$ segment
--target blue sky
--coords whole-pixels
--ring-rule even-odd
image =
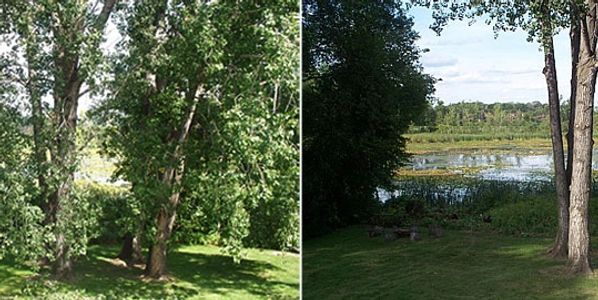
[[[525,102],[538,101],[547,104],[547,92],[543,73],[543,56],[538,43],[526,41],[527,34],[521,30],[514,32],[500,32],[496,40],[491,26],[486,24],[482,18],[470,26],[467,21],[451,21],[438,37],[429,27],[433,22],[430,11],[424,8],[412,8],[409,13],[413,18],[415,24],[414,29],[422,36],[417,42],[418,47],[430,49],[429,53],[424,53],[421,59],[425,72],[443,80],[436,84],[436,97],[446,103],[453,103],[463,101],[481,101],[486,103],[501,102]],[[565,100],[569,98],[570,62],[571,64],[569,45],[568,30],[560,33],[555,37],[555,55],[559,85],[559,92]]]

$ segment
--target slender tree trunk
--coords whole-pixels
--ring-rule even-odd
[[[570,202],[570,223],[568,255],[568,266],[571,273],[578,274],[587,274],[592,273],[590,261],[590,240],[588,224],[588,207],[591,189],[591,170],[593,142],[592,138],[593,122],[593,103],[596,80],[595,57],[594,59],[596,42],[595,35],[595,27],[596,23],[595,14],[596,3],[589,3],[589,12],[582,22],[581,31],[581,40],[579,52],[579,59],[577,69],[577,80],[575,117],[574,126],[574,142]]]
[[[577,82],[577,66],[579,58],[580,38],[580,29],[579,22],[572,12],[572,23],[570,31],[571,63],[572,62],[571,68],[570,93],[570,97],[569,102],[570,106],[569,111],[569,118],[567,134],[567,170],[566,168],[567,176],[567,186],[570,187],[571,181],[573,159],[574,139],[575,110],[576,104]]]
[[[27,20],[29,25],[24,33],[26,41],[25,50],[25,58],[27,65],[27,80],[26,87],[31,107],[31,117],[33,133],[33,146],[35,162],[35,169],[39,191],[37,203],[45,214],[49,211],[48,198],[48,186],[46,177],[46,173],[48,160],[46,154],[48,149],[45,141],[44,130],[45,124],[42,103],[42,97],[40,89],[40,79],[36,71],[36,66],[40,63],[37,55],[39,44],[38,36],[33,32],[32,25],[34,21],[32,17],[28,11]],[[38,261],[39,265],[46,266],[50,263],[47,257],[43,256]],[[44,247],[48,250],[53,247],[47,243]]]
[[[561,125],[560,108],[558,88],[552,33],[552,28],[546,28],[549,33],[544,38],[544,46],[545,66],[543,72],[545,76],[547,85],[550,114],[550,121],[551,135],[555,173],[555,182],[557,195],[558,211],[558,227],[554,245],[550,250],[550,254],[554,257],[563,258],[567,256],[569,196],[564,159],[563,141]]]

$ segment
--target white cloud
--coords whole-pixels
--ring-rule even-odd
[[[453,57],[431,56],[423,56],[422,59],[422,63],[425,67],[430,68],[434,68],[452,66],[456,65],[458,63],[458,59],[457,59]]]
[[[443,80],[436,84],[436,96],[446,103],[470,100],[486,102],[515,101],[536,101],[547,102],[545,80],[542,70],[544,65],[543,56],[538,44],[527,42],[527,35],[524,31],[508,32],[501,32],[495,40],[492,28],[481,20],[469,27],[465,21],[449,22],[439,37],[427,27],[431,24],[430,12],[423,9],[416,9],[414,13],[415,30],[419,32],[421,37],[416,44],[421,48],[429,48],[429,52],[423,54],[421,59],[424,71]],[[568,33],[562,32],[554,39],[559,83],[559,92],[565,99],[569,96],[570,59]]]

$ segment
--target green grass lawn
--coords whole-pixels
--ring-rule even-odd
[[[449,231],[443,238],[431,239],[424,233],[422,241],[415,242],[405,239],[385,241],[381,238],[368,238],[363,227],[351,227],[317,239],[308,240],[303,243],[303,295],[304,299],[457,299],[598,299],[598,276],[586,277],[576,277],[565,275],[564,261],[556,261],[546,256],[545,252],[552,240],[548,238],[522,238],[492,233]],[[598,261],[598,257],[593,257],[594,262]]]
[[[58,282],[42,279],[35,280],[36,285],[26,283],[33,274],[6,262],[0,262],[0,299],[21,295],[20,298],[29,299],[22,291],[29,285],[37,293],[46,290],[40,297],[46,299],[88,299],[295,299],[299,298],[299,255],[268,250],[249,249],[246,259],[236,265],[231,258],[221,254],[219,248],[212,246],[184,246],[169,254],[168,264],[170,280],[166,282],[149,282],[141,278],[143,271],[137,268],[127,268],[116,263],[113,259],[118,252],[118,248],[93,246],[90,250],[87,257],[76,262],[75,276],[68,281]]]

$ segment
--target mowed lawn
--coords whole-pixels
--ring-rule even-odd
[[[380,237],[368,238],[364,227],[352,227],[315,239],[303,242],[303,299],[518,299],[598,299],[598,274],[587,278],[565,275],[564,261],[555,261],[545,254],[552,240],[548,238],[529,238],[501,235],[492,233],[448,231],[443,238],[433,239],[424,232],[422,241],[412,242],[407,239],[386,242]],[[598,268],[598,257],[593,253],[594,268]],[[594,250],[598,244],[594,243]]]
[[[299,255],[268,250],[247,249],[247,257],[239,264],[234,263],[231,257],[222,255],[219,248],[211,246],[184,246],[170,253],[168,263],[170,279],[165,282],[153,282],[144,280],[141,276],[143,272],[140,268],[126,268],[113,258],[117,255],[119,249],[115,247],[94,246],[90,249],[87,257],[76,262],[75,276],[68,281],[58,282],[43,279],[29,280],[32,273],[7,262],[0,262],[0,299],[14,297],[28,299],[32,293],[26,294],[22,292],[32,288],[37,294],[41,290],[47,290],[35,298],[68,299],[299,299]],[[36,282],[35,286],[26,281]]]

